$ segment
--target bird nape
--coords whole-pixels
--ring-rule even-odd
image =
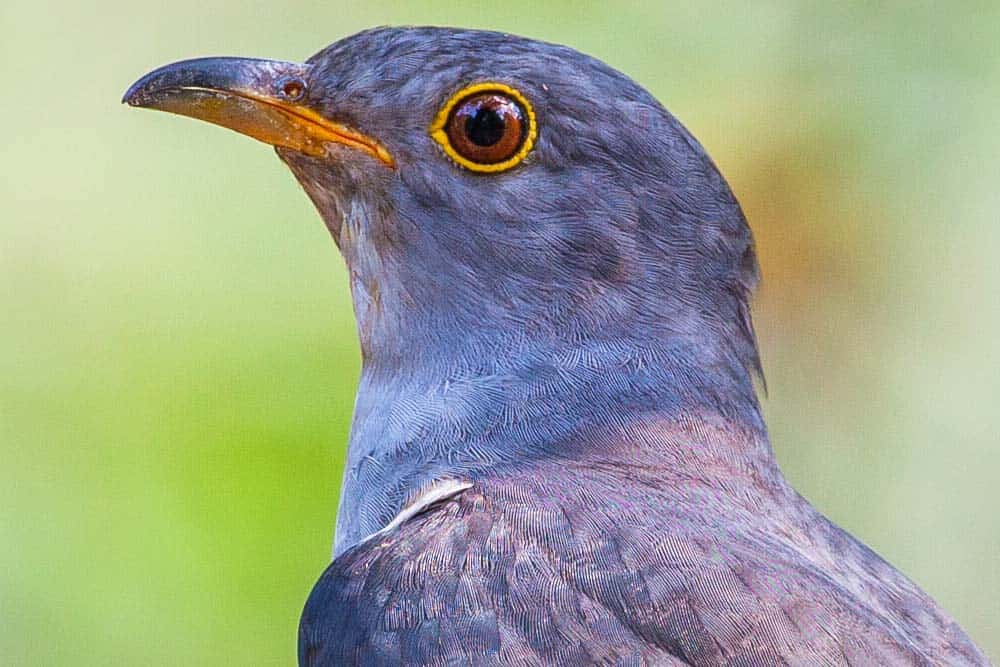
[[[342,39],[301,64],[238,58],[199,59],[171,64],[142,77],[126,94],[124,102],[208,120],[274,145],[318,209],[348,265],[363,362],[336,531],[334,557],[306,602],[298,638],[300,664],[567,664],[744,665],[801,664],[989,664],[956,623],[910,580],[820,514],[790,488],[774,461],[752,382],[761,369],[748,306],[758,272],[751,233],[732,191],[697,141],[643,87],[606,65],[571,49],[498,33],[440,28],[380,28]]]

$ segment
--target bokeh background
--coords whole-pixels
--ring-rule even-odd
[[[301,605],[329,558],[341,467],[359,363],[344,270],[326,231],[291,176],[264,145],[189,119],[122,108],[117,102],[127,85],[150,68],[184,57],[224,54],[303,59],[331,41],[376,24],[430,23],[501,29],[573,45],[629,73],[653,91],[701,139],[730,180],[756,232],[765,277],[755,311],[770,393],[765,403],[777,456],[792,482],[825,513],[870,544],[939,599],[995,659],[1000,658],[1000,436],[1000,342],[1000,122],[1000,4],[847,3],[597,2],[318,2],[173,0],[167,3],[6,0],[0,5],[0,630],[0,663],[7,665],[291,665]]]

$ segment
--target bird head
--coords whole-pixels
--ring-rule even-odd
[[[650,345],[681,341],[734,354],[744,368],[758,365],[746,304],[757,277],[751,234],[730,189],[700,145],[649,93],[623,74],[572,49],[498,33],[437,28],[386,28],[367,31],[332,44],[302,64],[239,58],[198,59],[169,65],[144,76],[126,94],[125,103],[206,119],[274,145],[316,205],[348,263],[365,357],[406,364],[406,357],[451,353],[505,336],[514,346],[563,339],[594,342],[640,336]]]

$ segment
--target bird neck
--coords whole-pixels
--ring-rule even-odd
[[[675,242],[676,250],[711,238],[739,246],[719,257],[707,252],[700,262],[654,253],[659,237],[646,238],[647,251],[624,263],[616,244],[630,244],[624,231],[616,241],[586,236],[571,246],[571,254],[505,251],[511,243],[469,240],[469,228],[427,220],[414,213],[383,213],[374,202],[343,207],[306,182],[348,265],[363,362],[339,510],[335,554],[385,527],[418,492],[437,479],[473,480],[520,470],[540,461],[595,459],[654,471],[664,464],[698,477],[726,474],[727,466],[771,472],[774,466],[751,377],[759,363],[747,303],[755,276],[752,246],[739,210],[698,224],[699,238]],[[698,428],[711,424],[735,435],[699,448]],[[413,223],[415,219],[436,227],[434,234]],[[675,221],[663,234],[686,227]]]
[[[358,394],[340,506],[335,554],[385,526],[419,490],[436,480],[452,478],[475,480],[504,470],[517,470],[540,460],[597,458],[601,461],[648,467],[669,464],[674,471],[686,466],[704,471],[703,451],[691,451],[693,439],[682,434],[708,424],[741,433],[712,455],[735,466],[771,469],[774,465],[750,375],[739,357],[727,345],[675,335],[637,323],[584,336],[511,332],[504,326],[484,326],[456,315],[455,327],[435,330],[426,322],[397,322],[392,344],[379,342],[380,323],[358,319],[368,340]]]

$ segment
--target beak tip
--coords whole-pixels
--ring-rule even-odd
[[[147,107],[154,101],[157,92],[170,83],[164,75],[169,72],[170,65],[152,71],[138,78],[128,89],[122,97],[122,104],[126,104],[131,107]]]
[[[133,107],[140,107],[145,105],[145,94],[150,75],[146,75],[137,80],[126,90],[121,99],[121,103]]]
[[[180,84],[188,83],[187,79],[191,78],[193,73],[197,73],[198,69],[189,69],[188,65],[200,62],[200,60],[190,60],[177,62],[160,67],[145,74],[132,83],[125,92],[120,102],[132,107],[146,107],[153,106],[161,95]]]

